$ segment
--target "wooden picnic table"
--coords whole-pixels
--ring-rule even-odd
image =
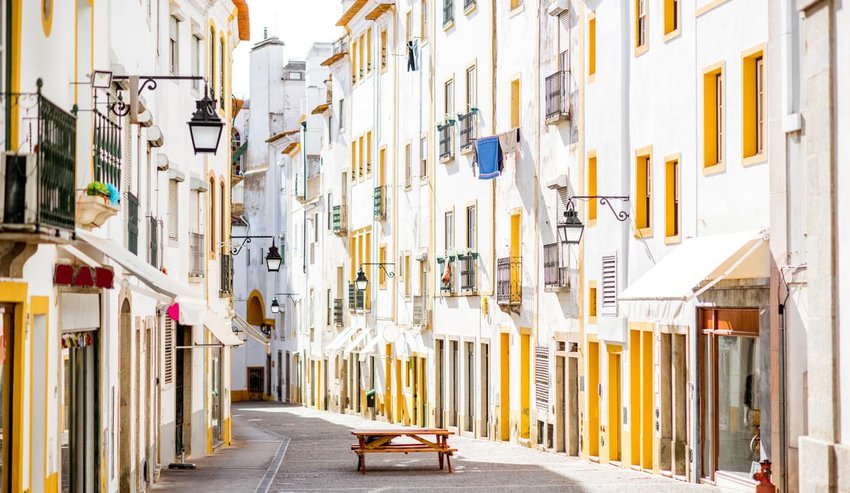
[[[458,449],[450,448],[447,441],[452,432],[445,429],[429,428],[401,428],[397,429],[366,429],[352,430],[351,434],[358,438],[358,444],[351,444],[351,450],[358,454],[358,470],[365,474],[366,470],[365,461],[365,453],[393,453],[430,452],[437,453],[439,465],[442,471],[444,458],[448,467],[448,473],[452,472],[450,457]],[[394,439],[408,438],[404,441],[394,441]],[[435,437],[432,439],[425,438],[431,436]]]

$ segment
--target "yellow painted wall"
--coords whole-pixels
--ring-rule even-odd
[[[587,384],[586,391],[588,395],[588,407],[587,411],[588,431],[586,443],[587,445],[587,454],[595,457],[599,455],[599,397],[598,393],[599,375],[599,342],[588,342],[587,361]]]
[[[500,436],[501,440],[506,441],[510,440],[510,333],[500,333],[500,349],[501,353],[500,360],[501,371],[500,392]]]
[[[521,375],[520,394],[521,426],[520,430],[522,438],[530,438],[530,382],[531,378],[530,371],[530,333],[522,333],[520,336],[520,345]]]

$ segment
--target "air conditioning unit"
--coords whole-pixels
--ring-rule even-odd
[[[569,11],[569,0],[551,0],[549,6],[547,10],[548,14],[554,16],[558,16]]]
[[[37,158],[35,154],[18,154],[5,152],[0,161],[0,223],[7,225],[30,225],[38,223],[38,186],[40,178],[37,167]]]

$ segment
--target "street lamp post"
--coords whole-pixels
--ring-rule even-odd
[[[272,239],[272,244],[269,248],[265,258],[267,268],[268,272],[278,272],[283,262],[283,258],[275,243],[275,236],[249,235],[231,235],[230,239],[241,239],[245,240],[240,245],[230,247],[232,256],[238,255],[246,244],[251,243],[253,239]]]
[[[569,198],[564,213],[564,220],[557,225],[560,240],[562,244],[578,245],[582,239],[584,226],[579,218],[575,207],[574,200],[599,200],[600,205],[607,205],[618,221],[623,222],[629,218],[629,213],[625,210],[616,211],[609,201],[613,200],[617,200],[625,202],[629,200],[628,196],[596,196],[573,196]]]
[[[271,312],[275,314],[280,313],[280,304],[277,299],[277,296],[288,296],[291,301],[296,302],[294,296],[299,296],[299,293],[275,293],[272,300],[271,307]]]

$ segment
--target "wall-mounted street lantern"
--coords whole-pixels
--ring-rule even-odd
[[[629,196],[572,196],[568,200],[564,214],[564,220],[557,225],[559,236],[561,243],[575,245],[579,244],[583,235],[584,226],[578,217],[573,200],[599,200],[600,205],[607,205],[618,221],[623,222],[629,218],[629,213],[625,210],[616,211],[610,203],[611,200],[619,200],[625,202],[629,200]]]
[[[209,97],[209,88],[205,87],[204,97],[196,102],[196,109],[188,123],[191,138],[195,154],[202,153],[209,153],[216,154],[223,129],[225,125],[216,112],[216,100]],[[114,75],[111,71],[99,70],[93,70],[91,77],[92,88],[99,89],[109,88],[113,81],[129,81],[130,103],[126,104],[119,93],[118,101],[109,104],[109,110],[118,117],[123,117],[129,115],[137,105],[138,98],[145,89],[156,90],[158,80],[183,80],[200,81],[205,79],[200,76],[142,76]]]
[[[277,296],[287,296],[294,302],[296,301],[294,297],[299,295],[296,293],[276,293],[272,300],[271,307],[271,312],[275,314],[280,313],[280,304],[277,299]]]
[[[380,267],[388,277],[393,278],[395,275],[395,273],[388,270],[385,266],[394,266],[394,263],[361,263],[357,276],[355,280],[355,286],[358,291],[366,291],[368,284],[368,280],[363,269],[363,266],[371,266],[375,265]]]
[[[204,97],[196,103],[196,110],[188,124],[195,154],[202,153],[209,153],[216,154],[220,139],[224,123],[219,117],[215,109],[215,101],[209,97],[208,89],[206,87]]]
[[[246,243],[251,243],[252,239],[272,239],[272,243],[266,255],[265,259],[268,272],[279,272],[283,259],[278,249],[275,244],[274,236],[246,235],[231,235],[230,239],[243,239],[244,241],[238,245],[232,246],[231,251],[232,256],[238,255]]]

